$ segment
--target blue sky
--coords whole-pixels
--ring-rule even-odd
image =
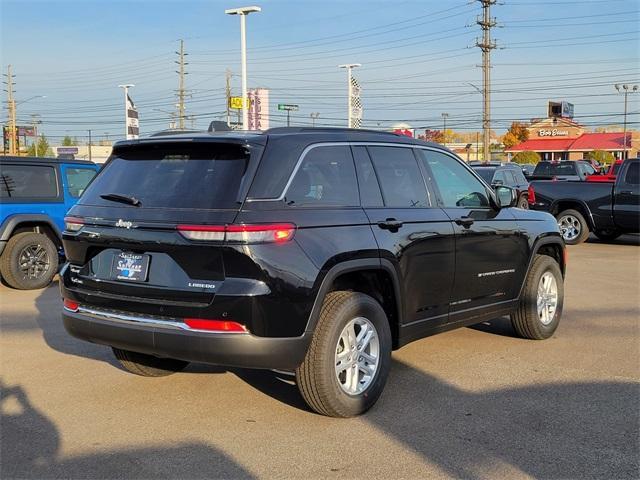
[[[139,108],[142,133],[149,133],[167,127],[178,82],[175,63],[179,38],[184,39],[189,63],[187,113],[194,116],[196,127],[204,128],[225,109],[224,91],[226,67],[239,74],[239,18],[224,15],[224,9],[252,3],[232,1],[114,1],[106,0],[62,1],[0,0],[1,56],[3,73],[9,63],[14,69],[18,102],[36,95],[46,95],[18,106],[18,121],[28,124],[31,114],[41,114],[42,130],[54,140],[66,134],[83,138],[91,128],[95,137],[117,138],[123,130],[121,83],[135,83],[131,93]],[[480,50],[472,47],[480,31],[474,20],[481,10],[477,1],[291,1],[255,0],[263,11],[248,18],[249,86],[271,88],[271,126],[284,125],[285,119],[274,106],[278,103],[300,104],[292,124],[310,124],[310,112],[320,112],[318,124],[345,125],[346,79],[338,64],[352,62],[364,65],[355,71],[362,85],[365,126],[377,128],[403,121],[420,128],[440,128],[442,111],[449,113],[449,126],[468,131],[480,128],[481,97],[470,84],[481,86]],[[621,123],[622,100],[612,87],[615,82],[640,83],[639,48],[640,3],[636,0],[505,0],[491,9],[501,26],[493,31],[500,48],[492,52],[494,88],[492,107],[495,130],[504,130],[514,120],[545,116],[546,99],[564,99],[574,102],[577,119],[587,125]],[[639,111],[640,93],[630,101],[630,112]],[[232,86],[237,95],[240,85],[239,76],[234,76]],[[639,114],[629,116],[630,123],[640,121]]]

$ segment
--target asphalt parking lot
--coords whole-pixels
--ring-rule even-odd
[[[640,443],[640,236],[625,236],[610,246],[593,241],[570,248],[564,317],[553,339],[539,342],[516,339],[506,318],[417,341],[394,354],[394,362],[385,393],[371,412],[359,418],[345,420],[325,418],[308,411],[292,382],[272,372],[240,371],[193,364],[185,372],[155,380],[127,374],[117,365],[108,348],[69,338],[61,324],[57,283],[42,291],[15,291],[1,286],[1,336],[0,340],[1,478],[416,478],[435,477],[638,478]]]

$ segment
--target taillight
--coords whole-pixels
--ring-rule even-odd
[[[185,318],[184,321],[189,328],[198,330],[215,331],[229,333],[247,333],[248,331],[244,326],[236,322],[223,320],[217,320],[194,318]]]
[[[72,232],[76,232],[80,230],[83,226],[85,221],[81,218],[75,217],[66,217],[64,218],[65,228],[66,230]]]
[[[528,190],[528,203],[531,205],[535,204],[536,201],[535,192],[532,185],[529,185]]]
[[[215,226],[199,225],[181,225],[177,226],[177,230],[185,237],[191,240],[200,241],[224,241],[228,242],[249,244],[256,243],[280,243],[288,241],[292,239],[296,229],[295,224],[285,223],[280,224],[262,224],[240,225]]]
[[[77,312],[79,308],[79,303],[65,298],[63,301],[63,305],[65,309],[73,312]]]

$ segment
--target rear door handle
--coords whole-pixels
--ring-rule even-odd
[[[474,223],[474,219],[470,217],[466,216],[464,216],[454,220],[454,222],[458,225],[460,225],[466,228],[468,228]]]
[[[394,218],[388,218],[384,221],[380,221],[376,224],[382,229],[384,229],[392,231],[396,231],[403,226],[403,222],[399,221]]]
[[[633,193],[633,191],[628,190],[630,191],[624,190],[626,191],[620,191],[619,194],[630,195],[634,194]]]

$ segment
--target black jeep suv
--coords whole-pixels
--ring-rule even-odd
[[[391,362],[391,351],[419,338],[509,314],[517,334],[537,340],[551,336],[558,325],[563,307],[564,245],[555,219],[547,213],[510,208],[517,202],[513,189],[500,185],[493,191],[457,157],[441,146],[387,133],[342,129],[281,128],[262,132],[200,133],[118,142],[109,161],[68,215],[63,240],[68,261],[61,274],[64,325],[71,335],[111,347],[125,368],[140,375],[161,375],[180,370],[190,362],[294,371],[301,394],[313,410],[330,416],[353,416],[373,406],[383,389]]]

